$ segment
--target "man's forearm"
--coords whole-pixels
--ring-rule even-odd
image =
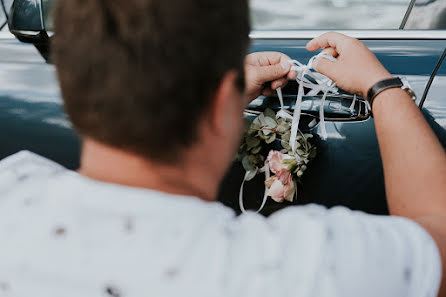
[[[383,162],[387,198],[391,214],[413,218],[436,214],[446,214],[446,153],[416,105],[402,89],[392,89],[383,92],[375,99],[373,109],[377,134]]]

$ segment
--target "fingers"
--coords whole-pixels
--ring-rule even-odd
[[[327,53],[329,55],[335,57],[333,58],[337,58],[339,55],[335,49],[330,47],[331,48],[326,48],[321,52]]]
[[[274,95],[275,94],[275,90],[274,92],[271,88],[267,88],[262,91],[262,95],[266,97],[270,97]]]
[[[273,81],[286,77],[290,70],[291,66],[289,63],[284,63],[282,62],[276,65],[259,67],[257,70],[257,81],[262,84],[271,81]]]
[[[312,51],[312,52],[322,48],[325,49],[322,51],[338,59],[346,45],[352,38],[342,34],[334,32],[329,32],[317,37],[311,41],[307,45],[307,50]],[[337,78],[341,70],[338,64],[322,57],[321,59],[316,60],[315,64],[313,65],[316,70],[332,79]]]
[[[308,43],[306,47],[308,51],[313,52],[319,49],[324,48],[331,48],[335,49],[340,55],[343,47],[342,44],[351,38],[345,35],[339,33],[333,32],[328,32],[330,33],[325,33],[320,36],[315,38]]]
[[[262,95],[267,97],[272,96],[275,94],[277,89],[280,88],[284,88],[288,83],[288,79],[286,78],[281,78],[281,79],[271,82],[271,84],[267,84],[265,88],[262,91]]]
[[[285,87],[288,82],[287,78],[283,77],[285,78],[282,78],[278,80],[273,81],[271,84],[271,88],[274,90],[278,89],[276,88],[281,88]]]
[[[289,80],[294,80],[296,79],[298,74],[297,71],[293,70],[289,72],[287,77],[288,77]]]

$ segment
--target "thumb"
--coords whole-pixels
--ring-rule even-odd
[[[289,72],[291,68],[291,64],[290,64],[286,61],[282,61],[279,63],[274,65],[266,66],[262,66],[258,67],[257,71],[257,81],[261,84],[271,81],[277,80],[281,78],[286,76]]]

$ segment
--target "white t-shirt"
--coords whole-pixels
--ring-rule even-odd
[[[134,297],[192,296],[253,297],[269,296],[362,297],[433,297],[437,295],[441,276],[441,262],[437,246],[427,232],[414,222],[403,218],[373,216],[339,207],[329,209],[319,206],[290,207],[267,218],[251,213],[237,217],[233,211],[217,202],[207,203],[196,198],[179,196],[153,191],[97,182],[65,169],[53,162],[28,152],[21,152],[0,162],[0,296],[84,297],[107,296]]]

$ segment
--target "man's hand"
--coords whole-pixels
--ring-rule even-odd
[[[363,43],[358,40],[339,33],[326,33],[314,39],[307,44],[307,49],[312,52],[322,48],[329,54],[337,58],[338,62],[332,62],[326,59],[320,59],[314,67],[317,71],[327,76],[331,79],[341,88],[352,93],[361,95],[365,98],[370,87],[381,80],[391,78],[391,74],[383,66],[376,57]]]
[[[246,97],[247,95],[249,102],[262,94],[266,96],[270,96],[274,94],[274,90],[280,87],[284,87],[287,83],[289,79],[295,79],[297,74],[294,70],[290,72],[291,64],[287,61],[292,60],[287,55],[277,52],[260,52],[247,55],[245,61]]]

